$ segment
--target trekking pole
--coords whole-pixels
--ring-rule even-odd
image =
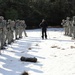
[[[42,29],[40,27],[40,37],[42,37]]]
[[[41,36],[41,27],[40,29],[39,36]]]
[[[50,40],[50,38],[49,31],[47,31],[47,33],[49,37]]]

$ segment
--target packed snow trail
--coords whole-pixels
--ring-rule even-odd
[[[0,55],[0,75],[21,75],[22,72],[26,71],[30,74],[28,75],[75,75],[75,40],[71,40],[71,37],[65,36],[64,37],[64,32],[62,28],[49,28],[47,33],[48,35],[48,39],[46,40],[42,40],[41,37],[41,30],[39,29],[31,30],[27,30],[28,37],[24,37],[24,33],[23,35],[23,39],[17,40],[13,43],[7,47],[7,49],[2,52],[2,55]],[[25,62],[21,62],[20,59],[21,56],[30,57],[35,57],[39,60],[38,61],[37,63]]]

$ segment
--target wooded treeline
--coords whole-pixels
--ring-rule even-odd
[[[19,19],[23,19],[25,20],[28,27],[28,28],[32,28],[37,27],[35,28],[39,27],[39,24],[43,18],[45,18],[50,26],[52,25],[57,26],[55,25],[60,25],[62,19],[64,18],[64,20],[67,16],[71,17],[75,15],[75,0],[0,0],[0,15],[4,16],[6,20],[9,19],[13,19],[11,20],[15,19],[13,20]]]

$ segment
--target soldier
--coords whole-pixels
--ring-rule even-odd
[[[66,24],[65,23],[67,22],[63,19],[61,23],[62,27],[63,26],[65,33],[64,35],[66,35]]]
[[[72,20],[70,20],[69,29],[69,36],[72,37],[73,29]]]
[[[22,33],[24,29],[24,21],[22,20],[20,20],[19,29],[19,38],[22,38]]]
[[[0,16],[0,49],[5,49],[4,46],[4,24],[3,19],[5,18],[2,16]]]
[[[23,31],[25,35],[27,38],[26,30],[25,32],[26,26],[26,24],[24,20],[21,20],[20,32],[20,35],[18,36],[22,37],[22,33]]]
[[[73,16],[72,27],[73,25],[73,30],[72,39],[75,39],[75,16]]]
[[[65,21],[66,23],[65,22],[66,29],[65,33],[67,34],[64,34],[69,36],[69,30],[70,26],[69,28],[70,24],[70,17],[67,17]]]
[[[46,21],[45,20],[44,18],[40,24],[41,29],[42,27],[42,39],[44,39],[44,35],[46,40],[47,38],[47,32],[46,34],[47,30],[47,26],[48,26]]]
[[[8,44],[11,44],[11,24],[10,26],[11,21],[10,18],[7,23],[7,25],[8,35],[7,40],[8,38]]]
[[[19,39],[19,36],[18,38],[19,34],[19,28],[20,20],[16,20],[15,23],[15,39]]]
[[[1,41],[2,37],[1,39],[2,35],[2,19],[0,15],[0,51],[1,49]]]
[[[15,21],[11,21],[10,23],[11,31],[11,42],[14,42],[14,31]]]
[[[26,37],[28,37],[26,32],[26,28],[27,26],[24,20],[23,19],[24,23],[24,33]]]
[[[7,28],[6,24],[7,26],[6,22],[7,24],[6,20],[3,20],[4,26],[5,24],[4,29],[4,46],[8,46],[6,45],[7,39]]]

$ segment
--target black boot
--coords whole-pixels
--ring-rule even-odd
[[[4,42],[4,46],[7,46],[6,42],[5,44]]]
[[[44,36],[42,36],[42,39],[44,39]]]
[[[1,47],[2,50],[6,49],[4,48],[6,47]]]

